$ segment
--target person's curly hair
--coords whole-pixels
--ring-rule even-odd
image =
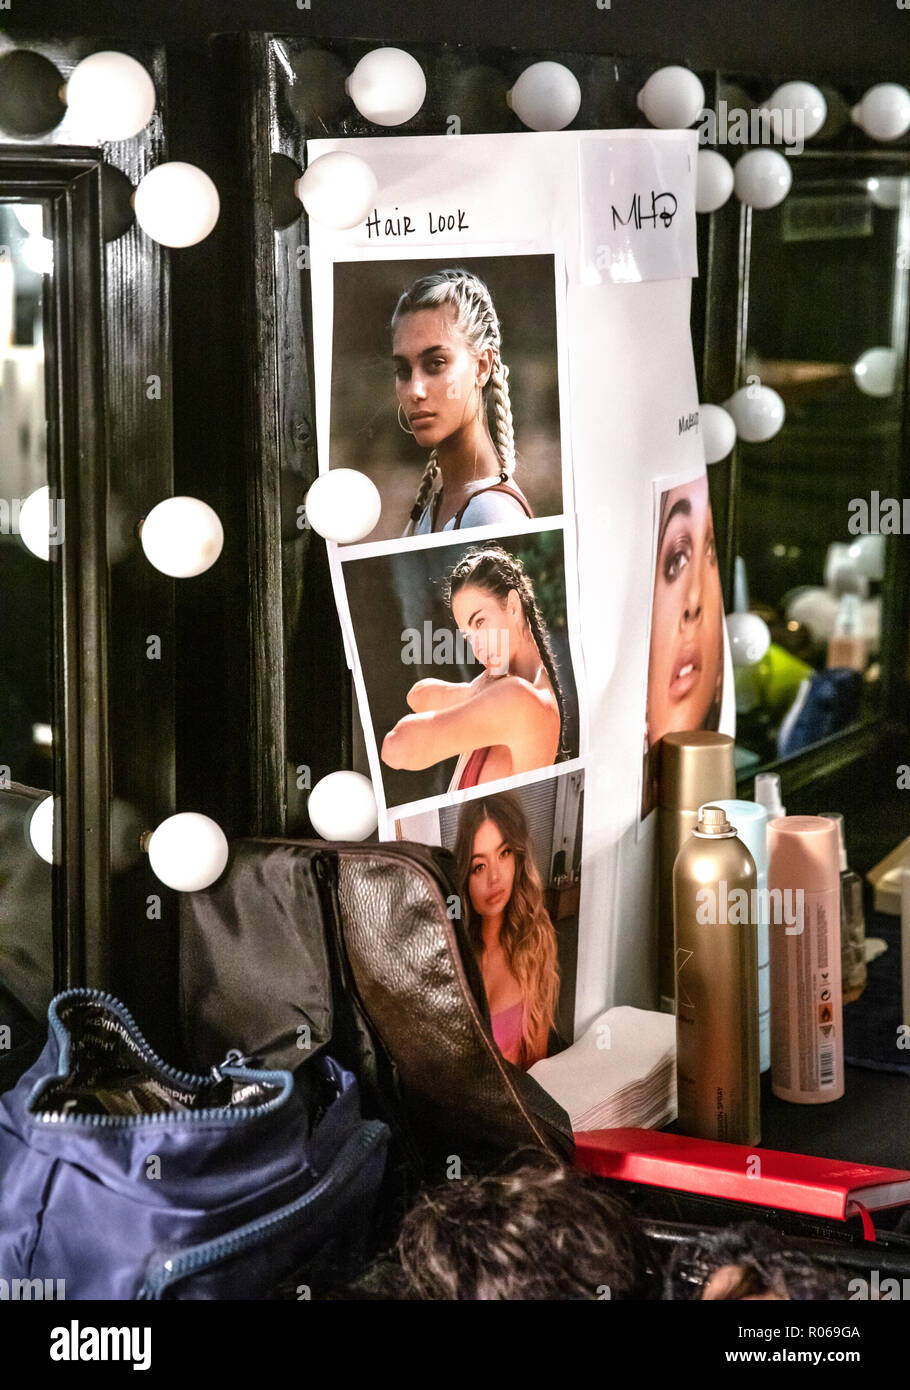
[[[659,1277],[654,1274],[649,1246],[633,1212],[607,1190],[601,1180],[558,1162],[536,1157],[531,1161],[480,1177],[462,1177],[423,1191],[404,1219],[393,1254],[382,1275],[386,1297],[407,1300],[613,1300],[659,1298]]]
[[[665,1300],[684,1301],[708,1299],[726,1301],[750,1298],[772,1298],[794,1301],[842,1300],[846,1297],[844,1276],[814,1264],[794,1247],[788,1246],[777,1231],[757,1221],[747,1221],[735,1226],[704,1231],[697,1245],[688,1245],[678,1250],[666,1265],[663,1296]]]

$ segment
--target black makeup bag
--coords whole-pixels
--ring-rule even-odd
[[[531,1077],[502,1057],[494,1041],[480,970],[466,939],[452,856],[449,851],[403,842],[372,844],[276,839],[234,840],[227,869],[211,888],[181,898],[180,987],[184,1042],[195,1065],[212,1066],[233,1046],[266,1066],[293,1068],[330,1042],[332,1056],[355,1073],[360,1084],[364,1114],[388,1122],[410,1173],[427,1180],[490,1168],[512,1151],[534,1147],[570,1159],[574,1146],[567,1114]]]

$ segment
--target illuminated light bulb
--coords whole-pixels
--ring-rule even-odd
[[[659,69],[652,73],[637,94],[636,104],[650,123],[657,128],[686,128],[692,125],[704,108],[705,94],[703,85],[695,73],[683,66],[671,65]]]
[[[178,892],[193,892],[209,887],[220,876],[227,864],[229,856],[228,842],[221,827],[211,818],[197,812],[183,812],[171,816],[161,822],[143,845],[147,851],[153,872],[160,881]]]
[[[896,83],[880,83],[869,88],[859,102],[851,111],[851,118],[872,140],[891,141],[901,138],[910,128],[910,90]]]
[[[150,238],[162,245],[175,248],[185,247],[199,243],[209,235],[218,221],[220,210],[220,200],[215,184],[205,172],[194,165],[180,161],[172,161],[156,166],[139,182],[133,197],[136,220]]]
[[[907,182],[904,178],[892,176],[871,177],[866,180],[866,186],[872,201],[876,206],[884,210],[896,210],[900,205],[903,185]]]
[[[736,424],[729,412],[722,407],[713,404],[699,403],[699,421],[707,464],[716,463],[727,457],[733,449],[736,439]]]
[[[892,395],[896,388],[899,363],[899,356],[896,350],[890,347],[874,347],[864,351],[854,364],[852,369],[855,383],[864,394],[875,397],[886,397]]]
[[[734,176],[732,167],[727,159],[716,150],[700,150],[697,154],[695,207],[697,213],[711,213],[726,203],[732,193],[734,185]]]
[[[49,864],[54,864],[55,805],[53,795],[48,795],[37,804],[31,814],[28,823],[28,834],[32,848],[39,857]]]
[[[326,539],[340,543],[356,542],[368,536],[378,522],[381,512],[381,498],[378,490],[370,478],[355,469],[333,468],[315,480],[305,497],[305,516],[310,527]]]
[[[49,487],[45,485],[34,491],[22,502],[19,513],[18,527],[20,538],[29,551],[42,560],[48,561],[52,534],[58,544],[63,537],[54,529]],[[62,502],[58,502],[57,507],[62,509]]]
[[[734,189],[741,202],[756,209],[768,209],[777,205],[785,198],[792,184],[792,170],[787,160],[778,151],[767,149],[755,149],[741,156],[734,167]]]
[[[52,274],[54,265],[54,248],[51,238],[28,236],[22,245],[22,259],[31,271],[43,276]]]
[[[885,535],[876,532],[860,536],[849,545],[849,556],[859,572],[873,582],[882,582],[885,575]]]
[[[803,81],[792,81],[778,87],[760,109],[766,125],[771,131],[776,141],[790,144],[810,139],[822,129],[827,118],[827,105],[824,95],[816,85]]]
[[[552,131],[564,129],[575,119],[581,104],[581,90],[577,79],[567,66],[553,61],[540,61],[525,68],[506,95],[506,103],[526,126],[536,131]]]
[[[223,529],[217,513],[206,503],[193,497],[179,496],[163,500],[152,508],[141,524],[140,538],[143,549],[151,564],[163,573],[178,578],[192,577],[207,571],[215,562],[221,553],[224,537]]]
[[[420,109],[426,97],[426,79],[422,67],[412,55],[398,47],[385,47],[372,50],[361,58],[345,81],[345,89],[361,115],[377,125],[396,126],[410,120]]]
[[[731,651],[731,657],[734,667],[745,667],[755,665],[764,657],[771,643],[771,634],[767,625],[761,617],[751,612],[735,612],[727,615],[726,622]]]
[[[12,210],[21,228],[30,236],[42,238],[44,234],[44,210],[42,204],[10,204]]]
[[[343,770],[329,774],[316,783],[309,795],[307,808],[310,820],[317,833],[326,840],[345,841],[362,841],[374,832],[378,823],[378,811],[372,785],[369,779],[356,772]]]
[[[738,437],[748,443],[766,442],[776,434],[783,425],[786,413],[784,403],[779,394],[770,387],[751,385],[740,388],[723,406],[733,418]]]
[[[374,207],[378,186],[376,176],[371,167],[358,156],[341,151],[335,151],[320,156],[311,162],[302,176],[294,185],[296,194],[310,217],[327,227],[338,230],[350,229],[365,219]]]
[[[75,67],[66,83],[63,95],[71,114],[92,137],[107,141],[127,140],[135,136],[147,125],[155,110],[156,96],[154,85],[148,72],[138,61],[126,54],[114,51],[101,51],[88,56]]]

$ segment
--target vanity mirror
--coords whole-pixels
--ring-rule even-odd
[[[53,273],[53,243],[45,233],[46,206],[42,202],[0,200],[0,593],[3,657],[0,667],[0,728],[3,732],[0,779],[4,792],[0,805],[0,981],[18,999],[35,1007],[45,1004],[53,977],[52,840],[52,821],[47,814],[55,788],[54,681],[55,641],[52,546],[62,542],[65,524],[61,502],[50,500],[47,447],[45,334],[46,284]]]
[[[2,823],[0,982],[28,1010],[42,1009],[56,986],[98,969],[107,913],[106,870],[107,809],[105,664],[106,638],[106,566],[103,562],[106,466],[102,409],[100,163],[90,152],[24,150],[0,147],[0,523],[0,596],[4,650],[2,669]],[[86,854],[86,838],[101,851]]]
[[[736,390],[777,392],[785,416],[779,430],[761,443],[738,438],[730,459],[708,470],[723,526],[726,608],[756,612],[770,629],[771,645],[758,662],[736,671],[738,777],[749,780],[758,769],[787,764],[791,788],[814,776],[819,755],[829,769],[872,746],[898,712],[905,677],[908,627],[905,556],[898,527],[906,465],[907,309],[910,262],[910,151],[808,149],[787,157],[794,177],[788,195],[773,208],[756,210],[734,200],[713,217],[708,264],[704,400],[720,403]]]

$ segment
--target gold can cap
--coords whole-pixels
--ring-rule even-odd
[[[723,809],[717,806],[710,805],[702,808],[697,826],[698,830],[704,834],[713,835],[726,835],[734,830],[727,818],[726,813]]]
[[[697,812],[702,806],[715,800],[735,799],[736,787],[733,755],[734,740],[731,736],[708,730],[668,733],[661,739],[660,762],[660,806],[672,811],[683,810]]]

